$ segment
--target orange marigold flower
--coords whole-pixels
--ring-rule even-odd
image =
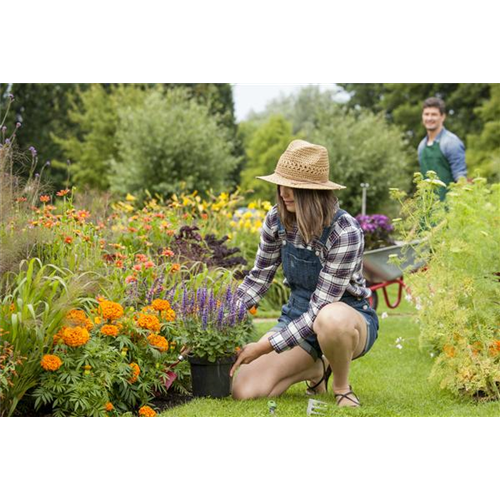
[[[179,271],[180,269],[180,264],[176,264],[178,263],[174,264],[173,264],[170,271],[171,273],[175,273]]]
[[[151,407],[147,406],[142,406],[139,410],[139,416],[142,417],[156,417],[157,413]]]
[[[47,371],[54,371],[58,370],[61,366],[63,364],[61,359],[58,356],[54,355],[49,355],[49,354],[43,356],[41,361],[40,363],[43,369]]]
[[[110,412],[114,410],[114,406],[111,402],[107,402],[105,406],[105,410],[106,412]]]
[[[60,333],[63,341],[67,346],[74,347],[78,347],[86,344],[90,339],[90,335],[87,329],[79,326],[74,327],[67,327],[63,329]]]
[[[103,335],[110,336],[114,337],[118,335],[119,331],[118,327],[114,325],[105,324],[101,329],[101,332]]]
[[[500,340],[496,340],[490,345],[489,349],[490,355],[495,356],[497,356],[500,352]]]
[[[53,340],[53,344],[61,343],[65,342],[63,340],[63,334],[64,330],[68,327],[63,327],[54,335]]]
[[[453,346],[449,345],[445,345],[443,349],[445,353],[448,357],[454,357],[455,355],[455,349]]]
[[[168,309],[170,310],[162,311],[161,314],[161,318],[168,322],[172,322],[175,321],[176,317],[176,314],[174,310],[172,309]]]
[[[133,282],[137,282],[137,277],[134,275],[130,275],[125,278],[125,283],[128,284]]]
[[[147,338],[149,343],[153,346],[158,348],[161,352],[167,351],[169,346],[168,342],[165,338],[160,335],[154,334],[150,334]]]
[[[155,299],[151,304],[151,306],[154,310],[159,311],[166,311],[170,309],[171,307],[169,301],[161,299]]]
[[[63,189],[65,190],[61,190],[56,193],[56,194],[58,197],[62,197],[66,195],[70,192],[70,189]]]
[[[99,311],[102,316],[103,317],[108,320],[115,320],[120,318],[124,315],[123,307],[118,303],[106,300],[102,300],[99,305]]]
[[[249,313],[253,315],[256,315],[257,314],[257,310],[256,306],[251,306],[253,307],[249,309]]]
[[[73,240],[73,238],[72,238],[68,236],[66,238],[65,236],[64,243],[69,244],[71,244]]]
[[[41,197],[40,195],[40,200],[42,203],[46,203],[50,201],[50,196],[46,195],[42,195]]]
[[[130,383],[135,383],[140,373],[140,368],[138,364],[134,362],[133,362],[128,365],[131,367],[132,371],[132,376],[129,380]]]
[[[94,326],[91,320],[87,317],[86,313],[82,310],[77,309],[73,309],[66,315],[66,319],[69,322],[70,326],[81,326],[87,329],[87,330],[91,330]]]
[[[140,313],[137,319],[137,325],[142,328],[155,332],[160,331],[161,326],[158,317],[153,315],[148,314]]]
[[[174,236],[175,232],[175,231],[170,229],[166,231],[166,234],[169,236]]]
[[[146,269],[154,267],[154,263],[152,261],[148,261],[144,263],[144,268],[146,268]]]

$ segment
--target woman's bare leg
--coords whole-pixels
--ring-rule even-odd
[[[345,393],[349,391],[349,383],[348,379],[350,366],[352,359],[360,355],[365,346],[367,337],[367,327],[366,322],[362,315],[353,308],[341,302],[327,305],[321,309],[315,320],[313,328],[317,336],[320,346],[332,369],[334,379],[333,384],[334,393]],[[354,403],[345,398],[339,402],[339,406],[356,406]]]

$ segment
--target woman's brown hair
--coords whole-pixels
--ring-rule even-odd
[[[297,223],[298,229],[305,243],[308,244],[315,238],[320,238],[324,228],[331,224],[337,208],[337,198],[332,190],[293,189],[294,200],[296,212],[294,213],[288,211],[285,204],[282,199],[278,185],[277,196],[278,213],[281,221],[287,231],[291,231],[295,223]]]

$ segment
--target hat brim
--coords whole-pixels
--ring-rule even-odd
[[[257,176],[256,178],[275,184],[298,189],[305,189],[328,190],[337,190],[344,189],[347,187],[329,181],[322,183],[304,182],[293,180],[288,179],[276,173],[266,176]]]

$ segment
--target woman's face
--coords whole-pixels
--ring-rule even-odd
[[[292,188],[287,187],[283,186],[279,186],[279,192],[282,199],[285,204],[286,208],[289,212],[295,212],[295,205],[293,192]]]

